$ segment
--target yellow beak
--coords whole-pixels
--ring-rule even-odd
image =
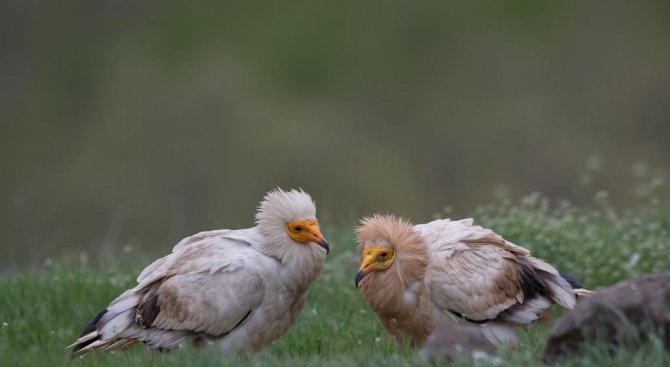
[[[329,245],[328,243],[322,234],[318,225],[319,224],[315,224],[312,226],[310,226],[309,231],[310,235],[309,240],[312,242],[316,243],[320,246],[325,249],[327,254],[329,254]]]
[[[303,243],[313,242],[325,249],[327,254],[329,253],[329,247],[328,243],[321,232],[318,222],[315,220],[302,220],[298,221],[294,221],[287,224],[287,232],[292,238],[298,242]],[[292,231],[291,228],[295,228],[300,227],[301,228],[300,232]]]
[[[371,264],[374,260],[376,256],[375,254],[371,253],[365,254],[364,252],[363,257],[363,259],[360,267],[357,273],[356,274],[355,280],[355,284],[357,288],[359,287],[359,283],[368,273],[368,271],[371,266]]]

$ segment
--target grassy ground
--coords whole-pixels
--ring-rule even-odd
[[[429,364],[410,350],[397,348],[390,340],[353,285],[353,279],[358,259],[354,251],[351,231],[324,228],[335,246],[327,260],[326,268],[312,287],[306,306],[298,322],[289,333],[257,355],[250,357],[221,357],[210,350],[196,351],[187,347],[180,351],[149,356],[139,346],[128,352],[100,354],[71,361],[65,348],[75,339],[82,325],[124,289],[133,285],[135,276],[152,259],[129,251],[118,257],[128,259],[112,265],[84,266],[64,259],[48,264],[37,272],[21,272],[0,278],[0,366],[49,366],[70,365],[93,366],[152,366],[156,365],[215,366],[409,366]],[[550,208],[547,201],[532,194],[517,204],[504,202],[481,208],[475,214],[477,222],[495,229],[512,241],[532,249],[534,254],[550,261],[562,270],[580,276],[586,285],[593,288],[612,284],[619,280],[651,272],[670,269],[670,216],[653,205],[625,211],[613,210],[605,205],[586,210],[563,204]],[[670,356],[658,341],[652,340],[640,349],[620,349],[611,353],[601,346],[592,347],[586,356],[562,363],[567,366],[601,365],[606,366],[670,366]],[[519,350],[503,352],[504,366],[538,366],[549,325],[535,325],[528,331],[520,331],[521,343]]]

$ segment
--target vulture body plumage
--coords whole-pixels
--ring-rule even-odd
[[[84,327],[80,337],[73,345],[73,356],[83,355],[93,350],[110,350],[127,348],[139,341],[154,349],[167,351],[187,342],[198,344],[212,343],[223,353],[251,352],[259,350],[284,334],[295,322],[305,302],[310,283],[316,278],[324,264],[329,246],[320,231],[315,206],[309,195],[302,191],[277,189],[268,193],[260,204],[256,217],[256,227],[238,230],[217,230],[199,233],[184,239],[175,246],[171,254],[157,260],[142,271],[135,287],[126,291],[113,301]]]
[[[356,231],[359,250],[362,256],[361,266],[356,276],[356,284],[368,305],[373,309],[389,334],[400,344],[407,342],[414,346],[421,345],[438,324],[445,322],[453,322],[481,328],[489,339],[496,344],[516,345],[516,333],[510,326],[521,326],[530,324],[555,303],[569,309],[575,306],[577,295],[588,295],[590,291],[572,288],[579,286],[574,278],[567,280],[551,265],[530,255],[529,251],[506,240],[492,231],[473,224],[472,218],[456,221],[441,219],[426,224],[412,225],[409,221],[390,215],[376,215],[362,220]]]

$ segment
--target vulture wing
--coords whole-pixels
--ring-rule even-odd
[[[570,286],[552,266],[536,258],[531,257],[529,251],[507,241],[492,231],[472,224],[472,220],[451,221],[446,219],[415,226],[416,230],[423,236],[428,246],[430,259],[424,280],[430,291],[430,298],[439,310],[451,317],[480,324],[495,320],[523,324],[531,323],[546,309],[556,302],[568,308],[574,307],[576,297]]]
[[[253,228],[246,230],[204,232],[185,239],[175,246],[171,254],[155,261],[144,270],[139,277],[137,286],[125,292],[115,300],[97,317],[89,323],[76,343],[73,353],[82,355],[91,349],[114,349],[128,345],[138,339],[155,348],[172,348],[184,341],[201,337],[221,338],[242,325],[263,302],[265,290],[263,273],[279,265],[276,261],[261,254],[249,245],[260,238]]]

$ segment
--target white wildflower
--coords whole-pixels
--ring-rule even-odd
[[[635,252],[631,257],[628,263],[628,267],[630,268],[634,268],[636,266],[640,259],[640,254],[637,252]]]
[[[596,202],[603,203],[607,202],[609,198],[609,194],[608,191],[604,190],[600,190],[595,194],[595,198]]]
[[[663,179],[659,177],[655,177],[650,183],[650,186],[653,188],[657,188],[662,187],[665,183]]]

